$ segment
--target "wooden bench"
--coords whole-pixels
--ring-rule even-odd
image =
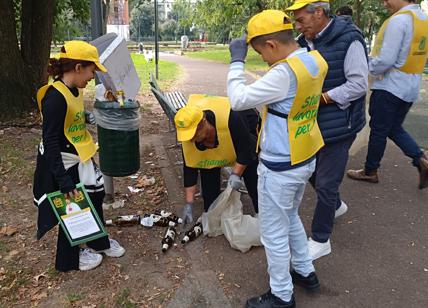
[[[173,92],[165,93],[166,98],[168,99],[171,104],[175,107],[177,111],[182,108],[186,105],[187,101],[183,94],[181,92],[177,91]]]
[[[174,127],[173,123],[175,114],[176,114],[177,110],[169,101],[164,95],[164,94],[153,87],[151,87],[151,90],[164,112],[167,117],[168,117],[169,121],[169,130],[172,131],[171,127]]]
[[[150,73],[149,83],[151,87],[151,90],[164,112],[167,116],[169,120],[170,130],[174,130],[170,127],[175,128],[174,123],[174,117],[177,111],[185,106],[186,106],[187,102],[186,98],[182,93],[178,91],[172,92],[163,92],[160,88],[153,74],[154,73]]]

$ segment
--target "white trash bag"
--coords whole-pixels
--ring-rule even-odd
[[[216,199],[210,207],[207,213],[202,213],[202,222],[204,234],[208,236],[213,237],[224,234],[232,247],[242,252],[246,252],[253,246],[261,246],[258,219],[248,215],[243,215],[242,204],[240,198],[241,194],[230,187],[227,187],[225,191]]]

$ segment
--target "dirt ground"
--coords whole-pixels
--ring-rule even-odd
[[[41,127],[35,113],[27,122],[36,123],[31,127],[0,127],[0,213],[0,307],[18,306],[23,307],[37,306],[48,307],[157,307],[166,302],[174,291],[179,287],[189,265],[181,253],[181,244],[164,254],[161,251],[161,242],[165,229],[160,227],[148,229],[141,226],[121,227],[109,227],[108,231],[111,237],[117,239],[127,250],[126,255],[118,259],[105,257],[101,265],[93,271],[60,273],[54,269],[54,261],[57,230],[52,230],[38,242],[35,237],[37,210],[32,201],[32,178],[35,166],[36,149],[41,137]],[[156,179],[155,185],[144,187],[143,193],[131,194],[127,187],[136,185],[139,180],[128,177],[115,178],[116,200],[125,200],[123,208],[106,210],[103,215],[108,219],[118,215],[150,213],[157,209],[172,209],[167,199],[163,180],[160,174],[158,158],[150,145],[142,142],[140,154],[141,160],[141,168],[138,174],[139,178],[145,175]],[[160,134],[168,132],[168,124],[161,109],[151,96],[138,98],[142,103],[141,140],[145,140],[146,135]],[[96,136],[96,130],[93,126],[90,130]]]
[[[33,204],[31,190],[37,145],[42,134],[37,115],[33,115],[17,124],[30,123],[29,127],[0,127],[0,307],[171,307],[243,307],[246,299],[264,292],[269,288],[266,260],[263,247],[257,247],[244,254],[231,248],[224,236],[213,238],[201,237],[184,247],[180,244],[162,255],[160,242],[164,232],[163,228],[146,229],[139,226],[108,229],[112,237],[118,240],[128,250],[124,257],[117,259],[105,258],[100,267],[88,272],[57,273],[53,268],[57,230],[52,230],[40,242],[35,239],[37,211]],[[418,174],[398,148],[389,143],[382,162],[381,179],[379,184],[358,183],[345,178],[341,186],[341,196],[349,206],[348,213],[336,221],[332,238],[333,251],[330,255],[315,261],[316,272],[321,282],[321,290],[315,294],[309,294],[300,288],[295,288],[294,293],[299,307],[339,308],[376,307],[428,307],[426,288],[428,284],[427,208],[428,190],[417,190]],[[142,214],[158,209],[169,209],[180,213],[183,203],[181,175],[181,153],[175,145],[174,134],[169,132],[165,115],[151,95],[139,99],[142,104],[140,148],[141,162],[140,178],[144,175],[155,177],[156,183],[139,194],[131,194],[127,188],[136,184],[139,179],[115,178],[116,198],[126,200],[123,208],[105,211],[105,219],[121,214]],[[172,60],[184,67],[182,80],[171,86],[188,94],[193,93],[224,95],[227,65],[170,55],[166,60]],[[407,124],[424,148],[428,148],[426,129],[426,96],[409,116]],[[314,190],[308,185],[300,210],[302,221],[309,235],[316,197]],[[356,142],[357,146],[351,153],[347,168],[359,168],[365,159],[367,139],[362,132]],[[243,195],[244,211],[251,212],[247,196]],[[203,210],[199,200],[195,207],[195,217]],[[427,92],[428,86],[425,82],[423,91]]]

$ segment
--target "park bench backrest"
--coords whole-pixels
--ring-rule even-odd
[[[175,92],[173,92],[165,93],[165,96],[172,105],[178,110],[182,108],[186,105],[186,99],[182,93],[177,91]]]
[[[149,84],[154,88],[161,93],[163,93],[158,84],[155,77],[154,76],[152,72],[150,72],[150,77]]]
[[[151,87],[151,90],[154,95],[158,101],[161,107],[171,122],[173,122],[175,114],[176,114],[177,110],[174,106],[172,106],[168,100],[165,97],[162,92],[153,87]]]
[[[175,128],[174,123],[174,117],[177,111],[182,108],[186,105],[187,101],[183,94],[177,91],[175,92],[163,92],[160,88],[152,72],[150,72],[150,76],[149,83],[151,87],[151,90],[169,120],[169,127],[171,132],[171,128]]]

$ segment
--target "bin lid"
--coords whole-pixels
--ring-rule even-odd
[[[114,92],[123,91],[126,99],[135,99],[139,91],[141,84],[141,82],[136,71],[134,63],[131,57],[125,40],[114,33],[109,33],[98,38],[91,42],[98,49],[100,57],[100,62],[108,69],[107,73],[96,72],[100,82],[104,84],[105,88]]]
[[[135,109],[140,108],[140,103],[136,100],[126,100],[124,101],[124,105],[121,107],[118,101],[102,101],[96,100],[94,104],[94,108],[99,109]]]

